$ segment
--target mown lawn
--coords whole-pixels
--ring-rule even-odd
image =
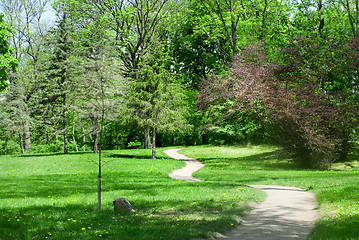
[[[244,211],[248,211],[248,202],[264,200],[264,193],[246,186],[250,184],[274,184],[295,186],[310,190],[316,194],[321,217],[310,239],[359,239],[359,211],[358,202],[359,178],[358,161],[334,165],[336,171],[326,171],[304,170],[298,167],[288,155],[271,146],[263,146],[227,147],[202,146],[190,147],[180,151],[185,154],[205,162],[206,167],[196,172],[194,176],[207,181],[201,182],[185,182],[169,178],[168,174],[174,169],[182,167],[184,163],[170,159],[159,150],[157,160],[150,159],[151,150],[124,150],[104,152],[102,207],[101,213],[97,213],[97,155],[92,153],[54,154],[15,156],[0,156],[0,239],[157,239],[175,239],[182,240],[209,237],[228,230],[237,225],[240,216]],[[136,210],[135,214],[120,214],[113,211],[112,201],[120,196],[128,199]],[[352,160],[358,160],[358,155],[351,154]]]
[[[104,160],[102,186],[102,210],[100,215],[97,211],[97,155],[92,153],[54,154],[15,156],[0,156],[0,239],[147,239],[188,239],[209,237],[221,232],[228,230],[236,225],[242,212],[248,210],[247,203],[262,199],[263,195],[254,189],[248,188],[242,183],[233,181],[233,183],[216,181],[202,182],[185,182],[169,178],[168,174],[174,169],[182,167],[184,163],[170,159],[159,150],[157,160],[150,159],[151,150],[104,151]],[[113,211],[113,200],[120,197],[126,197],[136,210],[135,214],[120,214]]]
[[[350,154],[351,162],[334,164],[332,171],[326,171],[304,170],[298,167],[287,154],[268,146],[266,151],[266,146],[232,147],[224,147],[200,146],[187,148],[181,151],[188,156],[196,158],[206,164],[205,168],[198,171],[195,175],[196,177],[207,181],[234,184],[274,184],[301,187],[313,192],[316,196],[318,200],[318,206],[321,217],[309,239],[321,239],[325,240],[330,239],[359,239],[359,170],[358,165],[359,156],[357,151]]]

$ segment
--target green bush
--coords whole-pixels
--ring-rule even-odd
[[[55,142],[48,144],[33,144],[31,145],[31,149],[26,152],[28,153],[47,153],[56,152],[60,152],[63,150],[63,146],[64,146],[63,142],[56,140]]]
[[[138,149],[142,147],[142,143],[137,141],[133,142],[129,142],[127,146],[129,149]]]
[[[33,144],[30,149],[30,150],[27,151],[27,153],[44,153],[48,152],[48,145],[43,144],[37,145],[35,145]]]
[[[9,140],[7,143],[5,147],[4,146],[5,142],[0,140],[0,147],[1,145],[0,151],[0,155],[8,155],[20,153],[21,151],[20,145],[14,140]]]
[[[63,142],[62,142],[58,140],[57,140],[53,143],[49,144],[49,152],[59,152],[63,150],[64,146]]]
[[[77,148],[76,150],[76,145],[73,143],[69,143],[68,146],[68,151],[71,152],[76,152],[78,148],[79,152],[80,150],[80,148],[77,144]]]

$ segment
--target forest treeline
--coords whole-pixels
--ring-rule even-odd
[[[359,0],[107,0],[1,0],[0,5],[5,21],[12,29],[12,35],[7,39],[18,62],[17,71],[8,69],[7,90],[0,94],[0,141],[2,154],[33,152],[98,150],[100,143],[104,149],[132,148],[156,146],[261,142],[277,143],[295,154],[298,160],[308,166],[325,166],[334,161],[345,160],[350,150],[358,144],[359,36]],[[53,24],[45,19],[50,3],[55,11],[56,20]]]

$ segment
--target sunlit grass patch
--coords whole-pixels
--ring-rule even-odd
[[[230,184],[221,182],[186,182],[169,178],[168,174],[175,169],[185,166],[183,162],[171,159],[159,151],[157,160],[151,159],[151,150],[145,150],[104,151],[104,160],[102,186],[102,213],[97,213],[97,155],[92,153],[84,153],[64,155],[60,154],[50,154],[15,156],[0,156],[0,167],[3,173],[0,177],[0,227],[0,233],[1,239],[96,239],[100,238],[113,239],[181,239],[204,238],[229,229],[236,225],[242,212],[248,210],[247,203],[260,199],[262,195],[257,191],[237,183]],[[113,211],[113,200],[120,197],[126,197],[135,208],[136,214],[118,214]]]
[[[358,160],[358,154],[353,153],[349,155],[349,161],[345,163],[336,163],[332,165],[334,170],[326,171],[322,171],[303,169],[296,165],[290,155],[275,148],[268,146],[258,146],[250,148],[201,146],[202,147],[191,147],[181,151],[186,155],[199,159],[206,164],[206,168],[199,170],[194,176],[208,181],[212,181],[243,184],[273,184],[299,187],[314,192],[317,198],[319,210],[321,217],[309,239],[358,239],[359,233],[359,170],[356,166]],[[211,154],[206,155],[207,152],[211,152]]]
[[[1,239],[169,239],[189,239],[209,237],[228,230],[237,225],[242,213],[249,210],[248,205],[251,201],[263,201],[264,193],[246,186],[250,184],[273,184],[295,186],[310,190],[316,194],[321,216],[310,239],[355,239],[358,235],[358,190],[359,171],[355,168],[345,171],[322,171],[300,169],[288,154],[272,146],[240,146],[230,147],[198,146],[185,148],[182,153],[200,160],[207,165],[195,173],[196,177],[206,181],[200,182],[186,182],[169,178],[168,174],[175,169],[183,167],[185,163],[171,159],[160,151],[157,160],[151,160],[151,150],[125,150],[104,152],[102,207],[101,213],[97,212],[96,180],[97,176],[97,155],[92,153],[70,154],[50,154],[0,157],[0,168],[3,173],[0,177],[0,233]],[[135,214],[120,214],[113,211],[113,200],[120,197],[128,199],[135,209]]]

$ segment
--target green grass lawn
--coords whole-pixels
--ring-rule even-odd
[[[157,160],[150,159],[151,150],[122,150],[104,152],[104,160],[102,186],[102,211],[98,215],[97,208],[97,155],[92,153],[27,155],[23,156],[0,156],[0,239],[147,239],[187,239],[208,237],[222,231],[228,230],[236,225],[240,215],[244,211],[249,209],[245,204],[263,197],[258,191],[245,187],[242,183],[212,182],[185,182],[169,178],[168,174],[173,170],[184,166],[183,162],[170,159],[159,150]],[[136,210],[135,214],[118,214],[113,211],[113,200],[120,197],[126,197]]]
[[[359,239],[359,181],[358,154],[352,153],[350,157],[352,161],[349,163],[342,163],[334,164],[332,171],[326,171],[304,170],[299,168],[287,154],[280,151],[276,151],[271,147],[260,146],[244,147],[223,147],[202,146],[198,147],[191,147],[181,150],[183,154],[196,158],[206,164],[206,167],[195,174],[196,177],[204,180],[232,184],[274,184],[290,186],[294,186],[307,189],[315,194],[318,200],[318,206],[321,217],[309,239]]]
[[[346,171],[321,171],[305,170],[298,168],[286,154],[270,146],[223,147],[198,146],[185,148],[182,153],[203,161],[207,166],[197,172],[194,176],[207,181],[201,182],[186,182],[172,179],[167,176],[172,170],[182,167],[184,163],[170,159],[159,150],[157,160],[150,159],[151,150],[124,150],[104,152],[102,207],[101,213],[97,213],[97,155],[92,153],[27,155],[23,156],[0,156],[0,239],[169,239],[189,239],[209,237],[228,230],[237,225],[240,216],[244,211],[248,211],[248,204],[252,201],[262,201],[265,195],[257,190],[245,186],[249,184],[276,184],[294,186],[308,189],[316,194],[322,216],[310,239],[359,239],[359,210],[358,205],[359,171],[354,162],[333,166]],[[127,198],[136,210],[135,214],[120,214],[113,211],[113,200],[120,197]]]

